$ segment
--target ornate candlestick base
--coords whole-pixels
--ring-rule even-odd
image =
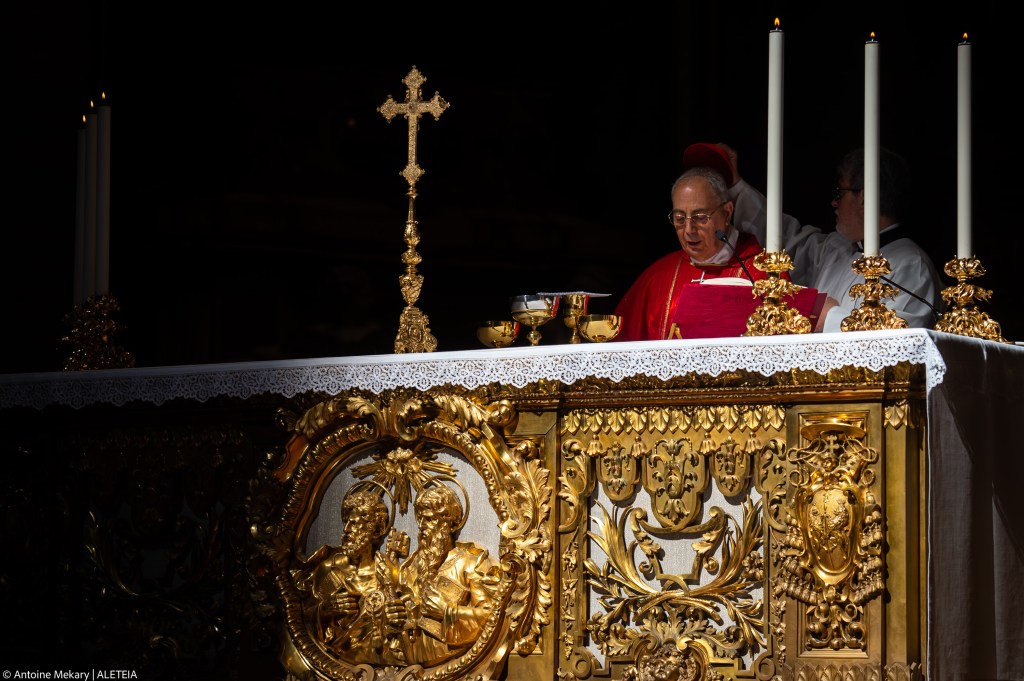
[[[865,282],[851,286],[850,294],[853,299],[863,298],[862,304],[841,322],[841,331],[877,330],[907,328],[907,322],[894,311],[887,308],[881,298],[894,298],[897,294],[897,289],[889,284],[879,283],[879,277],[890,274],[891,268],[887,260],[882,256],[863,256],[851,263],[851,269],[865,278]]]
[[[62,344],[70,346],[71,351],[63,367],[63,371],[75,371],[95,369],[130,368],[135,366],[135,359],[130,353],[118,346],[113,345],[111,338],[123,328],[109,316],[120,309],[116,299],[108,295],[89,297],[64,317],[64,322],[69,328],[68,334],[61,339]]]
[[[977,258],[955,258],[944,265],[944,274],[957,279],[957,285],[942,290],[942,298],[949,307],[936,324],[935,330],[1002,342],[1010,342],[1002,337],[1000,324],[991,319],[987,314],[977,309],[976,301],[990,301],[992,291],[965,282],[983,275],[986,271]]]
[[[437,348],[437,339],[432,334],[429,328],[429,321],[426,315],[415,306],[407,305],[400,314],[399,329],[395,343],[395,353],[405,353],[434,352]]]
[[[794,293],[799,287],[782,278],[781,274],[793,268],[790,256],[784,251],[764,251],[755,257],[754,264],[760,270],[768,273],[768,278],[754,282],[754,291],[763,301],[747,321],[747,329],[743,336],[760,336],[809,333],[813,330],[809,319],[804,316],[795,308],[790,308],[783,298]]]

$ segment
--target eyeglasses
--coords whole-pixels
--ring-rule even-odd
[[[724,202],[709,213],[695,213],[689,216],[681,211],[673,211],[667,216],[669,221],[676,227],[685,227],[688,220],[692,222],[695,226],[701,227],[706,225],[710,222],[711,218],[725,203]]]
[[[840,187],[838,186],[834,188],[834,195],[832,200],[836,202],[841,201],[842,193],[848,191],[853,193],[857,193],[861,190],[856,188],[850,187]]]

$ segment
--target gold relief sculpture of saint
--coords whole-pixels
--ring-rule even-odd
[[[319,642],[338,657],[349,662],[394,666],[416,664],[426,667],[439,664],[465,652],[480,635],[484,623],[495,607],[502,575],[500,566],[486,549],[472,542],[454,541],[454,534],[466,520],[457,493],[441,482],[420,492],[414,502],[419,541],[416,551],[408,557],[409,537],[399,530],[391,530],[384,552],[375,549],[389,528],[388,511],[379,494],[366,490],[351,492],[343,502],[344,537],[339,549],[320,548],[308,561],[313,568],[296,582],[305,597],[307,624]],[[408,556],[400,565],[397,559]]]
[[[353,395],[322,400],[298,415],[282,414],[282,424],[294,431],[281,464],[270,476],[288,487],[275,524],[252,529],[276,567],[276,582],[286,614],[281,660],[291,680],[316,681],[497,680],[512,654],[527,656],[537,645],[550,608],[550,490],[537,441],[529,436],[510,437],[519,415],[508,401],[488,403],[463,395],[402,390],[376,397]],[[342,473],[356,480],[343,489],[341,535],[307,555],[305,549],[316,518],[333,511],[321,504]],[[470,490],[486,499],[498,521],[496,545],[460,537],[470,514]],[[437,459],[440,454],[470,463],[467,471]],[[415,520],[415,538],[403,532]]]
[[[465,521],[462,508],[454,491],[447,485],[428,488],[419,494],[414,504],[418,529],[418,548],[399,568],[398,587],[404,599],[406,622],[403,634],[406,661],[427,666],[438,664],[466,651],[479,636],[488,617],[496,607],[502,574],[501,566],[489,554],[488,550],[472,542],[454,541],[454,533]]]
[[[351,490],[342,503],[341,514],[344,529],[339,548],[323,546],[306,561],[312,567],[296,579],[297,588],[304,596],[304,613],[311,632],[325,647],[340,658],[356,663],[395,664],[404,660],[400,636],[402,630],[401,607],[396,598],[397,565],[393,553],[390,557],[376,549],[390,527],[389,512],[379,494],[367,489]]]

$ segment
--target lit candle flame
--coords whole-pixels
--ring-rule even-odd
[[[778,17],[776,17],[774,21],[774,26],[777,31],[780,27],[780,21]]]
[[[875,41],[876,37],[874,31],[870,32],[869,40],[871,41]]]
[[[966,43],[967,41],[968,43],[968,33],[966,32],[964,32],[962,41]]]
[[[102,100],[106,100],[106,94],[105,92],[101,92],[100,99]]]
[[[82,122],[84,125],[87,121],[87,118],[85,114],[83,114],[82,117]]]

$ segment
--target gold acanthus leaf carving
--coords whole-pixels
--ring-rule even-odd
[[[736,657],[744,651],[763,647],[763,602],[752,597],[751,590],[763,583],[765,573],[760,549],[763,535],[759,503],[744,502],[744,519],[727,532],[726,527],[731,518],[715,507],[708,522],[691,530],[704,540],[694,542],[694,550],[701,556],[695,561],[716,572],[710,583],[691,588],[688,584],[699,571],[699,564],[690,575],[665,574],[662,570],[659,556],[664,549],[644,530],[646,510],[632,507],[619,516],[617,507],[610,513],[600,504],[595,505],[602,515],[594,519],[599,529],[587,533],[608,558],[602,567],[589,557],[584,562],[589,582],[605,611],[593,614],[587,626],[605,654],[623,654],[638,633],[629,626],[640,626],[643,632],[658,628],[702,640],[720,657]],[[711,622],[721,622],[723,611],[735,624],[726,630],[717,630]],[[643,560],[637,563],[635,552],[642,552]],[[647,579],[657,580],[661,587],[654,587]],[[627,542],[627,533],[635,538]],[[710,555],[716,549],[718,558]]]
[[[570,411],[562,418],[561,431],[564,436],[579,436],[588,432],[595,435],[601,433],[612,433],[618,436],[651,432],[663,435],[686,432],[695,427],[707,431],[728,431],[745,430],[753,432],[763,428],[778,430],[785,424],[785,407],[777,405],[722,405],[714,406],[688,405],[672,407],[641,407],[625,409],[583,409]]]
[[[748,439],[745,447],[741,447],[733,438],[729,437],[717,445],[712,440],[708,439],[703,442],[701,448],[702,453],[709,455],[712,463],[712,474],[722,492],[727,496],[731,496],[745,490],[750,477],[753,457],[755,452],[761,449],[760,442],[755,438]]]
[[[652,509],[659,522],[667,528],[679,529],[686,526],[699,515],[702,507],[702,495],[709,481],[707,457],[693,451],[692,444],[689,439],[666,438],[657,441],[652,451],[648,454],[643,470],[642,484],[650,496]]]

